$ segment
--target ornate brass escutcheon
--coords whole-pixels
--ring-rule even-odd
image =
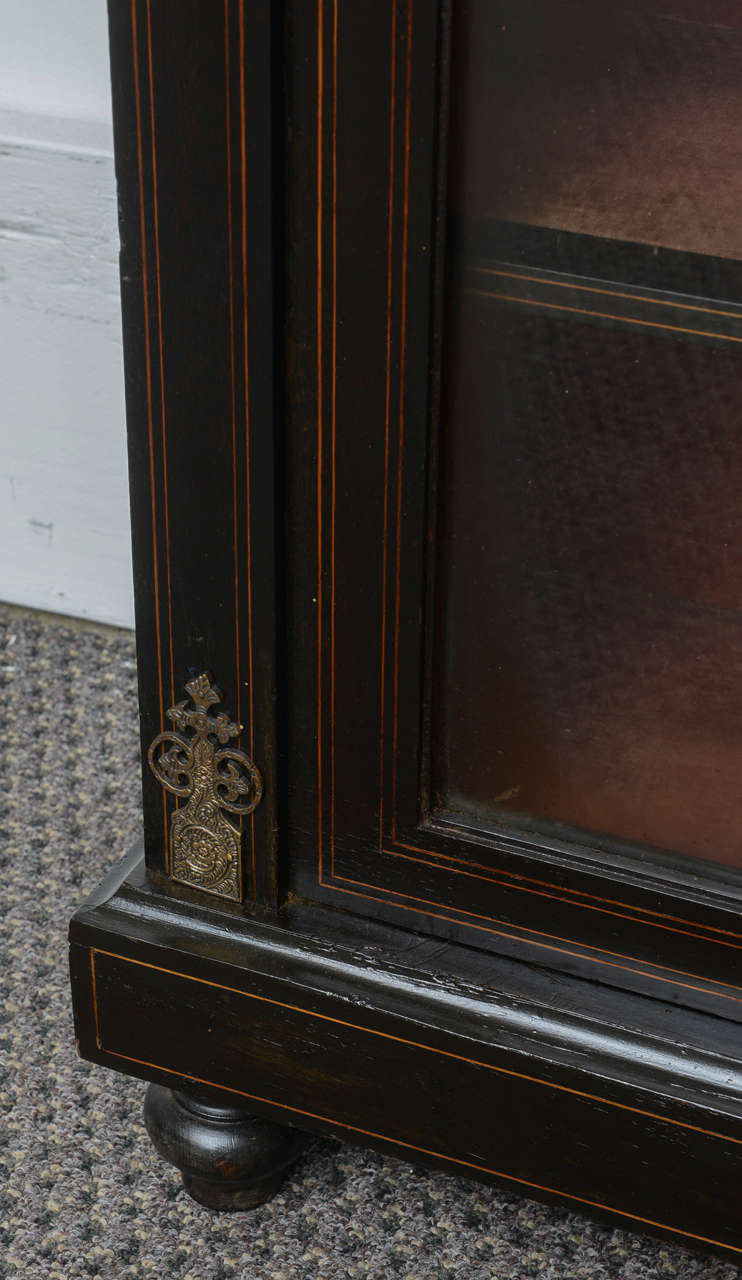
[[[222,746],[240,734],[242,726],[230,720],[226,714],[210,715],[209,707],[221,701],[222,695],[206,672],[186,683],[185,688],[194,706],[189,710],[186,699],[170,708],[166,714],[180,732],[162,732],[154,739],[148,751],[148,761],[153,772],[163,787],[176,796],[188,799],[188,804],[172,812],[170,830],[172,879],[220,896],[241,900],[241,830],[224,813],[248,815],[258,806],[263,793],[262,777],[253,762],[243,751]]]

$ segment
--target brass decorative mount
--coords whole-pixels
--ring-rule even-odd
[[[173,811],[170,826],[171,861],[170,874],[173,879],[219,896],[237,900],[242,899],[241,850],[241,830],[224,813],[246,815],[253,812],[262,798],[263,782],[257,766],[243,751],[224,745],[241,733],[243,727],[233,721],[223,712],[213,716],[209,709],[223,698],[208,673],[204,672],[184,685],[194,707],[185,700],[168,709],[167,716],[180,732],[166,731],[156,736],[148,751],[148,764],[161,785],[177,797],[189,799],[186,805]]]

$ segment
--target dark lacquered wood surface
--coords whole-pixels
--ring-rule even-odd
[[[289,66],[289,340],[291,372],[287,405],[287,572],[289,607],[286,660],[287,875],[292,893],[561,967],[739,1016],[740,874],[734,865],[737,824],[716,813],[734,773],[736,746],[728,754],[724,779],[713,772],[734,733],[734,703],[729,701],[736,630],[713,616],[713,587],[703,570],[718,549],[727,609],[734,577],[734,480],[734,354],[742,336],[742,283],[736,263],[716,256],[472,216],[456,202],[461,113],[450,71],[447,20],[404,4],[381,17],[326,9],[292,11],[290,39],[314,56]],[[572,810],[551,805],[527,825],[495,800],[522,781],[491,775],[495,751],[520,753],[546,778],[556,753],[529,754],[565,727],[566,691],[557,687],[540,740],[533,719],[534,682],[519,709],[513,684],[481,688],[481,648],[495,650],[498,579],[492,565],[457,553],[444,504],[458,474],[460,507],[496,529],[511,567],[530,549],[524,515],[537,509],[518,455],[519,430],[548,491],[552,521],[572,530],[563,550],[572,575],[571,596],[559,605],[565,631],[593,663],[602,644],[603,681],[624,704],[616,730],[629,735],[632,681],[637,732],[625,748],[619,781],[609,776],[599,802],[589,808],[597,761],[588,730],[603,725],[598,698],[580,728],[588,744]],[[656,644],[664,619],[636,600],[642,589],[682,601],[704,651],[705,674],[688,690],[688,654],[677,637],[662,663],[665,683],[633,681],[642,644]],[[722,480],[706,557],[698,537],[710,500],[684,478],[684,523],[672,541],[672,480],[660,460],[677,423],[683,428],[682,474],[695,471],[700,454]],[[483,367],[461,367],[472,414],[449,422],[457,326],[468,335],[474,319],[445,307],[466,290],[509,295],[487,304],[476,345]],[[454,681],[435,635],[453,634],[452,584],[471,604],[456,636],[468,683]],[[543,640],[545,602],[514,620],[509,639],[519,657]],[[654,748],[656,757],[672,741],[678,776],[656,791],[642,773]],[[477,441],[493,427],[486,405],[499,369],[510,379],[486,459]],[[618,433],[636,429],[643,447],[603,436],[593,420],[604,402]],[[590,612],[579,576],[580,547],[590,548],[586,584],[600,587],[602,608]],[[611,393],[644,356],[634,407]],[[716,851],[704,826],[705,779],[713,784]],[[691,779],[699,804],[687,823],[674,802]],[[582,400],[570,412],[559,390],[559,361]],[[548,461],[566,474],[563,513],[547,479]],[[551,444],[546,423],[557,402],[566,427]],[[546,507],[533,539],[554,553]],[[621,567],[624,613],[605,594]],[[724,724],[707,752],[702,743],[724,706]],[[589,368],[598,358],[606,386],[590,389]],[[631,456],[632,467],[624,487],[610,481]],[[492,476],[499,447],[512,473]],[[603,632],[576,638],[588,615]],[[363,137],[364,171],[359,178],[355,137]],[[515,531],[510,552],[501,541],[510,517]],[[642,588],[627,566],[632,555],[643,570]],[[616,744],[607,733],[600,748],[603,764]],[[693,751],[704,755],[706,772],[694,773]],[[538,623],[541,639],[517,630]],[[624,790],[639,791],[632,814]],[[654,433],[636,412],[638,396]],[[492,118],[471,128],[495,130]]]
[[[143,879],[143,864],[132,861],[73,922],[71,959],[76,1001],[76,1030],[83,1054],[99,1064],[155,1081],[211,1107],[244,1109],[259,1117],[364,1145],[596,1215],[612,1224],[653,1232],[686,1247],[710,1250],[735,1261],[741,1250],[734,1177],[742,1142],[741,1084],[733,1024],[551,975],[462,947],[421,944],[420,936],[317,910],[285,920],[281,928],[251,923],[241,931],[201,908],[164,904]],[[216,1175],[208,1151],[214,1136],[203,1132],[189,1143],[186,1130],[166,1116],[154,1129],[159,1146],[175,1163]],[[223,1166],[220,1193],[226,1198],[231,1178],[251,1171],[238,1121],[232,1135],[223,1116],[217,1137]],[[265,1156],[281,1163],[272,1140]],[[636,1176],[648,1166],[653,1177]]]
[[[579,199],[580,219],[450,201],[462,114],[449,55],[471,8],[397,0],[382,4],[110,1],[144,750],[194,670],[209,669],[266,781],[266,797],[242,831],[242,902],[228,902],[170,877],[167,800],[145,766],[145,853],[103,884],[72,924],[72,977],[80,1051],[93,1061],[296,1127],[333,1134],[559,1202],[736,1258],[742,1248],[734,1188],[740,1148],[741,874],[734,862],[735,701],[738,448],[736,343],[742,342],[742,272],[721,241],[605,226],[606,202]],[[734,60],[738,28],[730,6],[674,3],[671,28],[691,59],[679,19],[703,22],[702,42]],[[576,6],[587,22],[564,64],[586,75],[597,22],[655,24],[655,7]],[[581,170],[614,128],[605,78]],[[537,99],[550,61],[517,34]],[[502,794],[528,781],[526,822]],[[675,66],[648,41],[658,85]],[[577,83],[557,95],[572,128]],[[509,754],[492,769],[493,728]],[[509,652],[507,678],[492,660],[499,642]],[[695,162],[686,175],[690,202],[699,189]]]
[[[274,35],[268,4],[214,4],[113,0],[109,7],[121,242],[122,297],[143,757],[156,734],[172,727],[166,711],[183,697],[188,678],[207,669],[223,692],[224,709],[245,728],[236,744],[259,762],[267,793],[256,814],[242,820],[242,894],[246,900],[270,903],[275,899],[275,699],[274,410],[276,383],[273,325],[274,276],[272,206],[274,197],[272,56]],[[170,868],[169,823],[174,803],[145,766],[143,777],[147,855],[152,869],[167,875]]]

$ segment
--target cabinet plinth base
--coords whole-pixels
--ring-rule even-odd
[[[564,977],[557,988],[549,972],[455,945],[427,949],[423,937],[301,904],[273,923],[227,913],[168,893],[151,882],[136,854],[83,905],[71,925],[71,975],[79,1051],[89,1060],[154,1082],[146,1103],[147,1124],[157,1150],[180,1169],[191,1196],[213,1209],[249,1209],[274,1195],[303,1142],[296,1129],[343,1139],[550,1201],[740,1262],[742,1251],[738,1190],[742,1174],[742,1057],[737,1023],[584,981]],[[637,1166],[654,1170],[652,1180],[637,1179]]]
[[[270,1199],[279,1191],[290,1166],[298,1159],[307,1141],[306,1135],[282,1125],[255,1117],[239,1107],[215,1105],[201,1096],[172,1090],[157,1084],[151,1084],[145,1098],[144,1113],[147,1130],[157,1152],[181,1171],[185,1188],[197,1202],[215,1211],[242,1211],[254,1208]]]

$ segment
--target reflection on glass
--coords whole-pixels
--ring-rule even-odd
[[[451,203],[454,244],[447,303],[440,482],[437,658],[441,693],[435,719],[432,780],[436,805],[466,815],[554,832],[565,826],[742,866],[742,307],[674,292],[684,253],[716,255],[714,271],[732,297],[722,258],[742,257],[742,6],[722,0],[640,0],[612,4],[582,0],[469,0],[455,6]],[[676,250],[671,274],[660,289],[648,249],[637,256],[630,242]],[[570,232],[570,273],[543,266],[563,231]],[[595,272],[595,236],[606,242],[610,279]],[[615,273],[625,248],[631,284]]]
[[[458,0],[455,7],[456,107],[454,204],[475,215],[731,257],[742,257],[742,134],[740,130],[740,87],[742,83],[742,6],[738,0],[494,0]]]

